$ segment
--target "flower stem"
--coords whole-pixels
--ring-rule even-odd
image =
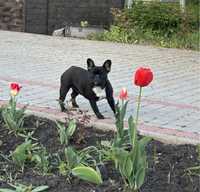
[[[122,109],[124,105],[124,99],[122,99]]]
[[[136,120],[135,125],[137,130],[138,121],[139,117],[139,112],[141,101],[142,91],[142,87],[140,87],[138,99],[137,112],[136,116]]]

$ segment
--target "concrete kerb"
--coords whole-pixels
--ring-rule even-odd
[[[192,135],[188,133],[183,131],[179,131],[171,129],[168,129],[168,133],[166,133],[162,130],[166,128],[161,128],[145,127],[145,125],[141,123],[138,127],[138,131],[140,135],[147,136],[154,138],[154,139],[162,142],[168,144],[173,144],[177,145],[186,144],[191,144],[196,145],[200,144],[200,135],[195,133],[195,138],[189,135]],[[90,125],[97,129],[103,130],[107,130],[116,131],[115,125],[114,121],[109,119],[108,121],[104,120],[91,120]],[[128,125],[127,122],[125,122],[125,126],[127,129]],[[179,133],[182,135],[184,135],[185,136],[180,136]],[[170,131],[173,133],[169,133]]]
[[[148,136],[167,144],[174,144],[178,145],[183,144],[191,144],[195,145],[200,144],[200,134],[196,133],[188,132],[184,131],[180,131],[172,129],[163,128],[157,127],[151,127],[145,126],[142,122],[138,127],[139,134],[146,136]],[[54,121],[58,121],[65,122],[68,117],[66,113],[62,113],[58,111],[45,108],[38,107],[28,106],[26,112],[27,115],[32,115],[48,119]],[[90,116],[90,119],[84,123],[87,126],[91,126],[95,129],[107,131],[116,131],[115,123],[113,119],[109,119],[99,120],[95,117],[92,115],[88,114],[86,114]],[[71,118],[73,118],[79,121],[81,114],[79,114],[75,111],[71,114]],[[0,107],[4,105],[5,105],[6,101],[0,101]],[[125,127],[129,126],[128,125],[126,121],[125,123]],[[22,108],[22,104],[17,107]]]

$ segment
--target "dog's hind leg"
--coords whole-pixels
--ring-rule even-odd
[[[59,102],[62,113],[64,111],[66,111],[65,104],[64,106],[64,101],[68,92],[70,88],[71,87],[65,87],[61,85],[60,89],[60,93]]]
[[[74,88],[71,94],[71,98],[72,106],[75,108],[79,108],[78,104],[76,102],[76,98],[78,95],[78,93]]]

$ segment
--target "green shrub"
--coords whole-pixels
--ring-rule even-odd
[[[186,3],[187,7],[189,5],[194,5],[198,6],[199,4],[199,0],[187,0]]]
[[[129,9],[125,9],[122,11],[117,10],[113,10],[114,20],[114,24],[129,31],[142,31],[140,32],[151,31],[157,35],[163,35],[168,37],[175,33],[182,31],[191,31],[198,28],[198,19],[195,15],[191,10],[187,10],[187,12],[183,13],[180,8],[179,4],[173,3],[148,2],[144,3],[145,2],[138,2],[133,5],[133,8]]]
[[[186,6],[186,11],[182,12],[178,3],[165,3],[150,1],[152,2],[135,2],[132,8],[123,10],[115,9],[112,10],[114,22],[109,31],[106,31],[100,34],[94,35],[89,36],[89,39],[93,39],[100,40],[127,43],[152,44],[164,47],[170,47],[191,49],[198,50],[199,48],[199,16],[198,12],[199,10],[197,4],[190,4]]]

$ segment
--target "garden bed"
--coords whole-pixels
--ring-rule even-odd
[[[114,168],[114,165],[110,162],[105,162],[105,168],[101,169],[102,177],[104,182],[99,186],[83,181],[71,176],[70,179],[60,174],[58,170],[53,165],[53,155],[60,151],[62,147],[59,141],[59,137],[55,122],[51,120],[46,119],[33,116],[28,116],[25,121],[25,125],[26,129],[34,131],[34,133],[32,137],[37,139],[35,142],[43,145],[46,149],[48,153],[52,155],[50,168],[47,174],[42,174],[34,168],[33,164],[29,163],[25,165],[23,172],[19,171],[13,163],[13,162],[6,158],[16,147],[24,141],[24,138],[16,136],[12,133],[9,134],[2,121],[0,123],[0,188],[9,187],[8,183],[22,183],[28,185],[32,184],[33,186],[48,185],[49,187],[48,192],[90,192],[94,191],[103,192],[118,192],[123,191],[123,183],[119,174]],[[145,182],[140,191],[143,192],[196,192],[200,191],[200,181],[199,183],[200,176],[197,174],[193,174],[186,170],[191,167],[199,165],[199,153],[196,146],[190,145],[167,145],[153,139],[147,146],[148,166]],[[86,127],[82,124],[78,124],[75,134],[70,141],[70,143],[74,148],[79,149],[93,145],[98,146],[102,140],[106,140],[110,141],[114,134],[110,131],[101,131],[97,130],[92,127]]]

